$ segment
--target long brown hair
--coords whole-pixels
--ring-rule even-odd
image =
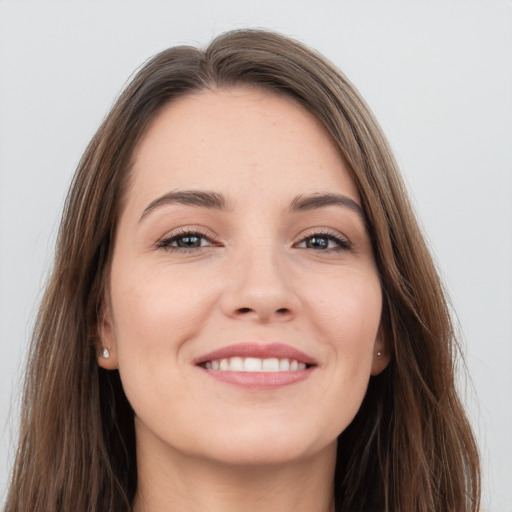
[[[18,450],[6,506],[7,512],[45,511],[97,512],[130,510],[137,483],[133,412],[124,394],[117,371],[107,372],[96,365],[98,317],[105,289],[118,215],[129,180],[132,150],[153,117],[168,101],[207,88],[224,88],[243,83],[287,96],[302,104],[322,122],[348,164],[362,199],[382,284],[384,298],[382,328],[393,357],[388,369],[371,379],[363,404],[350,426],[340,435],[335,480],[336,510],[340,512],[385,511],[408,512],[477,512],[479,505],[480,479],[478,453],[472,433],[454,386],[454,367],[459,353],[443,288],[413,213],[393,156],[378,124],[356,90],[334,66],[316,52],[285,36],[260,30],[239,30],[220,35],[204,51],[191,47],[173,47],[149,60],[121,95],[89,145],[79,165],[66,202],[57,243],[55,265],[42,302],[34,333],[27,371]]]

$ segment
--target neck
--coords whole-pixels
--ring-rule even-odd
[[[336,445],[327,448],[311,457],[303,460],[271,465],[248,466],[232,465],[189,457],[167,451],[145,453],[144,446],[138,446],[138,486],[133,508],[134,512],[195,512],[207,510],[211,512],[254,512],[264,510],[268,512],[334,512],[334,497],[333,482],[335,465]]]

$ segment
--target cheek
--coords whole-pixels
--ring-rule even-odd
[[[323,287],[318,286],[311,300],[311,316],[314,320],[315,328],[328,348],[328,359],[326,363],[332,377],[333,386],[322,390],[330,393],[330,397],[344,402],[357,410],[362,400],[368,384],[374,355],[374,347],[379,330],[382,306],[382,299],[380,283],[377,275],[369,273],[361,274],[352,272],[339,279],[333,279]]]
[[[328,342],[336,347],[340,351],[355,355],[359,353],[364,354],[373,346],[379,328],[382,308],[382,294],[379,280],[376,273],[362,273],[350,271],[345,275],[327,280],[322,285],[317,281],[310,303],[312,314],[316,321],[316,327],[328,337]]]
[[[137,416],[142,417],[148,422],[158,421],[162,410],[171,409],[177,404],[189,404],[190,398],[186,376],[186,363],[180,349],[202,329],[217,298],[217,291],[212,287],[198,286],[199,276],[195,277],[190,273],[178,272],[171,273],[163,268],[139,273],[126,271],[120,265],[112,275],[111,297],[114,313],[114,325],[119,371],[125,393]]]
[[[201,278],[190,273],[180,272],[171,273],[165,269],[154,268],[147,272],[125,272],[121,266],[112,277],[111,295],[114,312],[114,323],[120,368],[132,366],[134,357],[139,365],[148,366],[164,358],[175,358],[181,345],[194,335],[200,329],[217,297],[217,291],[212,287],[199,286]]]

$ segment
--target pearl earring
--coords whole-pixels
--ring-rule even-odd
[[[381,359],[382,355],[382,352],[377,352],[377,358],[380,359]]]
[[[104,347],[103,347],[101,351],[101,357],[105,359],[108,359],[110,356],[110,348]]]

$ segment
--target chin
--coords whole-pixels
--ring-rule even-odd
[[[234,428],[222,430],[225,434],[206,441],[205,448],[202,452],[203,456],[218,463],[229,465],[250,466],[273,466],[291,463],[309,458],[331,446],[335,449],[336,445],[336,436],[327,437],[311,435],[310,429],[306,426],[295,425],[291,427],[283,424],[278,425],[274,424],[265,428],[261,425],[244,428]]]
[[[290,464],[306,459],[310,456],[314,455],[314,453],[309,454],[307,450],[300,449],[296,446],[292,447],[276,446],[267,446],[263,448],[261,445],[252,447],[244,447],[246,449],[225,451],[221,453],[216,452],[210,453],[208,459],[213,462],[228,466],[251,467],[263,467],[280,466]]]

